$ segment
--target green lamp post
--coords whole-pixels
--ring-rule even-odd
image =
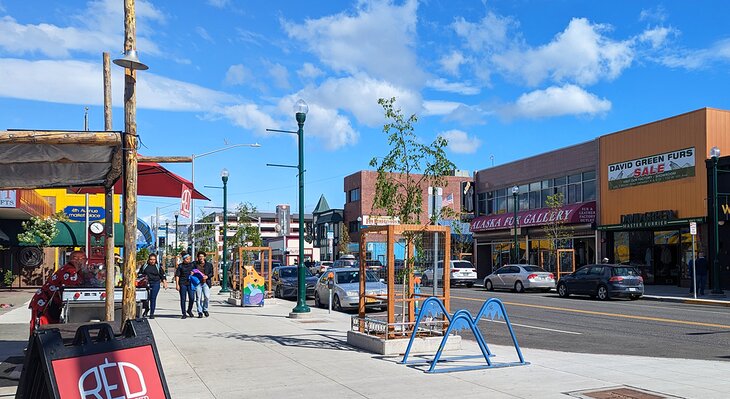
[[[227,276],[228,272],[227,263],[228,258],[227,243],[227,184],[229,176],[229,172],[225,167],[221,172],[221,176],[223,184],[223,235],[222,239],[223,247],[222,259],[223,263],[222,290],[221,288],[220,293],[226,293],[230,292],[228,285],[228,280]]]
[[[298,194],[299,206],[298,212],[299,214],[299,253],[297,303],[296,307],[291,311],[294,313],[305,313],[310,312],[310,308],[306,305],[306,277],[304,259],[304,214],[305,210],[304,205],[304,124],[308,110],[308,105],[301,99],[296,102],[294,107],[295,115],[298,126],[298,158],[299,196]]]
[[[714,245],[713,264],[713,286],[711,294],[716,295],[723,295],[723,292],[721,288],[719,255],[720,251],[719,246],[719,232],[718,227],[719,223],[718,206],[718,187],[717,183],[718,175],[718,162],[720,155],[720,150],[716,145],[710,149],[710,155],[712,162],[712,167],[713,179],[712,184],[713,226],[713,241]]]
[[[518,231],[517,232],[518,226],[518,219],[517,215],[518,211],[518,202],[519,186],[513,186],[511,192],[512,190],[514,205],[514,220],[513,224],[514,232],[514,242],[515,250],[514,254],[515,264],[519,263],[519,254]]]

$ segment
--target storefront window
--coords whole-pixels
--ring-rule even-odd
[[[500,197],[496,199],[497,202],[497,206],[496,213],[501,214],[507,212],[507,204],[506,197]]]
[[[582,198],[582,193],[581,184],[571,184],[567,186],[568,190],[567,203],[572,204],[581,202]]]
[[[539,207],[543,208],[547,208],[547,202],[548,196],[552,195],[552,189],[543,189],[542,191],[541,206]]]
[[[530,193],[526,192],[519,194],[519,206],[518,210],[522,211],[530,209],[529,196]]]
[[[629,260],[629,232],[615,232],[614,235],[614,262],[618,264],[628,264]]]
[[[478,193],[477,197],[477,216],[482,215],[488,214],[487,207],[487,193]]]
[[[590,180],[592,181],[585,181],[584,180],[582,190],[583,188],[583,201],[587,202],[590,201],[595,201],[596,199],[596,193],[595,180]]]
[[[542,204],[540,199],[541,195],[540,191],[529,192],[529,208],[532,209],[536,209],[540,208]]]

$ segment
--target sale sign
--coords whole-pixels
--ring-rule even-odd
[[[154,355],[152,345],[77,357],[51,361],[59,393],[61,399],[69,398],[78,399],[153,399],[166,397],[162,385]]]
[[[190,215],[191,202],[192,196],[192,192],[190,188],[183,184],[182,187],[181,200],[180,211],[180,215],[189,219]]]
[[[639,158],[616,163],[608,165],[608,189],[618,189],[626,187],[661,182],[693,176],[695,175],[695,147],[688,148]]]

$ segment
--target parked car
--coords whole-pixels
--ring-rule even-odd
[[[359,286],[360,272],[358,268],[338,268],[330,270],[334,276],[333,296],[332,305],[334,310],[353,309],[359,307]],[[326,307],[329,303],[328,273],[321,276],[317,282],[314,294],[315,307]],[[383,296],[387,295],[387,287],[372,271],[367,271],[365,290],[366,294]],[[387,301],[368,298],[366,300],[366,308],[382,308],[387,307]]]
[[[556,282],[553,273],[548,272],[538,266],[532,265],[523,265],[505,265],[484,278],[484,287],[489,291],[496,289],[509,289],[518,292],[523,292],[526,290],[540,290],[547,292],[556,287]]]
[[[347,254],[342,256],[337,260],[333,263],[332,267],[335,268],[341,268],[356,267],[358,266],[358,262],[355,257],[355,256]]]
[[[275,298],[296,298],[298,295],[298,266],[278,266],[272,270],[272,288]],[[317,277],[313,276],[305,267],[306,289],[306,296],[310,297],[314,296],[314,291],[317,281]]]
[[[312,268],[310,268],[310,272],[314,275],[319,275],[325,272],[331,267],[332,267],[333,263],[332,261],[319,261],[314,264]]]
[[[476,270],[471,262],[464,260],[450,260],[450,286],[460,285],[464,285],[469,288],[473,286],[477,280],[477,274]],[[421,276],[421,284],[425,286],[431,284],[434,280],[434,273],[432,265],[431,267],[426,269]],[[439,261],[437,265],[438,267],[438,278],[441,283],[443,282],[443,261]]]
[[[378,273],[383,269],[383,265],[380,260],[366,260],[366,267],[367,269],[372,271]]]
[[[581,295],[587,295],[602,300],[606,300],[615,297],[627,297],[633,300],[639,299],[644,293],[643,279],[640,273],[636,268],[624,265],[608,264],[598,264],[585,266],[568,275],[564,276],[558,281],[557,290],[559,296],[564,298],[574,294]]]

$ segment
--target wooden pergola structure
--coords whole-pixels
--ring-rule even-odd
[[[245,266],[250,266],[266,280],[266,293],[269,297],[271,293],[272,257],[272,251],[270,247],[239,247],[239,272],[238,277],[242,285]],[[247,252],[258,253],[258,259],[260,262],[260,267],[257,271],[255,267],[255,262],[251,265],[244,265],[244,253]],[[268,273],[264,273],[265,265],[268,265]],[[239,288],[242,290],[242,286]]]
[[[412,328],[417,316],[415,312],[416,303],[434,295],[414,292],[414,269],[412,260],[415,254],[415,245],[410,241],[410,248],[406,248],[406,258],[403,266],[408,274],[407,282],[408,286],[405,295],[396,292],[395,252],[395,244],[398,238],[410,234],[419,234],[436,233],[443,236],[443,295],[437,296],[444,304],[448,312],[450,308],[450,273],[451,235],[449,226],[427,225],[390,225],[368,227],[361,230],[359,250],[359,332],[365,332],[366,305],[369,300],[387,300],[387,330],[385,339],[395,338],[396,334],[401,335]],[[386,263],[387,273],[384,280],[387,285],[387,293],[386,298],[376,295],[367,294],[366,289],[367,269],[366,256],[368,237],[374,234],[386,235]],[[407,317],[399,323],[396,320],[396,303],[401,303],[403,307],[408,309]],[[402,325],[401,331],[396,331],[396,325]],[[433,275],[436,281],[437,276]]]

